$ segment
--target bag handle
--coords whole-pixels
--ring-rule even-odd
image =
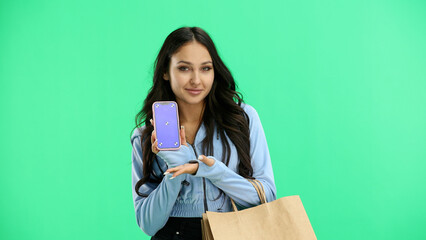
[[[255,179],[247,179],[253,186],[256,190],[258,194],[261,204],[263,204],[267,202],[266,200],[266,196],[264,190],[263,184],[259,181]],[[233,210],[235,211],[233,212],[237,212],[238,210],[234,201],[232,198],[230,198]]]
[[[230,198],[233,210],[235,211],[233,212],[238,212],[238,210],[234,201],[232,198]]]
[[[267,202],[263,186],[261,182],[255,179],[248,179],[252,184],[256,190],[258,194],[261,204],[263,204]]]

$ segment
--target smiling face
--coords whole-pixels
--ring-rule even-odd
[[[211,90],[214,79],[214,73],[212,59],[206,47],[196,41],[192,41],[179,48],[179,50],[172,55],[169,68],[168,73],[164,73],[163,78],[166,80],[170,81],[172,90],[176,97],[176,100],[179,105],[188,104],[192,105],[203,104],[205,98]]]

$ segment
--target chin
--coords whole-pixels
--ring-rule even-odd
[[[188,104],[195,105],[199,104],[204,102],[205,98],[206,97],[198,97],[196,98],[193,97],[189,98],[183,99],[184,102]]]

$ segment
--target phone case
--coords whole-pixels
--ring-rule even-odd
[[[178,106],[176,102],[172,101],[158,101],[153,103],[152,107],[153,113],[153,120],[155,125],[155,129],[157,140],[157,145],[160,150],[175,150],[179,149],[181,145],[180,138],[179,130],[180,130],[178,111]]]

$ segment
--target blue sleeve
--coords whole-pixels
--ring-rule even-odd
[[[141,141],[141,136],[135,135],[135,133],[131,140],[133,149],[132,152],[132,191],[137,223],[142,230],[148,235],[152,236],[165,225],[169,217],[182,186],[180,182],[184,180],[185,176],[181,175],[170,181],[170,176],[165,176],[160,183],[154,183],[148,182],[144,184],[139,188],[139,192],[142,194],[148,195],[148,197],[140,197],[135,191],[135,185],[143,176],[143,169]]]
[[[196,174],[196,176],[208,178],[214,185],[221,189],[239,205],[245,207],[252,207],[260,204],[260,200],[256,191],[252,184],[247,180],[226,166],[225,164],[211,156],[206,156],[215,160],[215,162],[211,167],[199,161],[199,168]],[[248,105],[245,105],[245,110],[249,117],[250,121],[250,150],[251,162],[253,169],[253,177],[261,182],[264,188],[266,197],[268,202],[272,201],[276,199],[276,190],[270,157],[266,139],[259,117],[255,109]]]

